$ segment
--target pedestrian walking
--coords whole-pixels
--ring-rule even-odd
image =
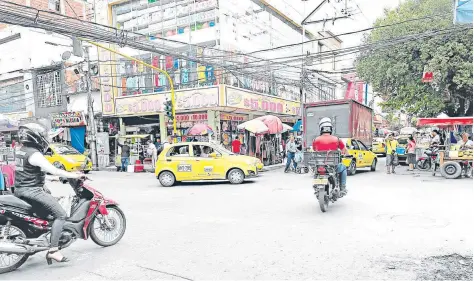
[[[415,154],[416,148],[416,142],[413,136],[411,135],[410,134],[407,146],[407,161],[409,165],[409,167],[408,171],[413,171],[416,163],[416,152]]]
[[[295,139],[293,135],[291,135],[289,140],[287,144],[286,143],[287,161],[285,169],[285,172],[288,172],[290,167],[291,162],[293,162],[293,166],[296,171],[297,164],[295,161],[295,155],[297,151],[297,145],[295,141]]]
[[[150,157],[151,157],[152,161],[151,160],[152,168],[154,169],[156,165],[157,157],[157,149],[154,143],[150,140],[148,142],[148,147],[147,152]]]
[[[121,170],[122,172],[126,172],[126,170],[129,164],[130,153],[130,149],[129,142],[127,141],[125,141],[123,145],[119,143],[118,144],[121,148]]]
[[[386,158],[387,174],[395,173],[395,169],[398,158],[396,152],[396,147],[398,146],[398,142],[394,138],[394,134],[392,133],[390,134],[389,134],[385,142],[386,142],[386,147],[387,151],[386,154]]]

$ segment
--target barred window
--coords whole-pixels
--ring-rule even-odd
[[[60,70],[41,74],[36,75],[36,82],[38,94],[38,107],[43,107],[41,108],[58,106],[62,104],[61,87]]]

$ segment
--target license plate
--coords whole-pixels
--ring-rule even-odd
[[[318,178],[320,179],[313,179],[313,185],[326,185],[328,183],[328,179],[322,178]]]

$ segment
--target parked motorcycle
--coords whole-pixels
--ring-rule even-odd
[[[421,171],[430,171],[435,163],[436,165],[436,160],[438,153],[439,149],[435,147],[434,147],[424,151],[424,156],[420,156],[416,164],[416,168]]]
[[[5,225],[0,225],[0,273],[12,271],[19,267],[32,255],[50,249],[50,232],[53,219],[49,214],[42,213],[38,210],[32,209],[31,205],[13,195],[0,195],[0,222]],[[78,238],[86,240],[90,237],[97,245],[105,247],[113,245],[120,241],[126,231],[126,220],[124,214],[115,201],[105,198],[100,192],[89,186],[84,184],[85,179],[70,179],[66,181],[73,187],[75,194],[72,204],[71,213],[64,226],[60,239],[59,245],[60,249],[68,247]]]

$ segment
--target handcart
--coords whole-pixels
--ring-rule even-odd
[[[294,160],[297,164],[296,170],[295,172],[299,174],[306,173],[308,173],[310,169],[304,162],[304,156],[303,152],[299,151],[298,150],[295,154],[295,160]]]

